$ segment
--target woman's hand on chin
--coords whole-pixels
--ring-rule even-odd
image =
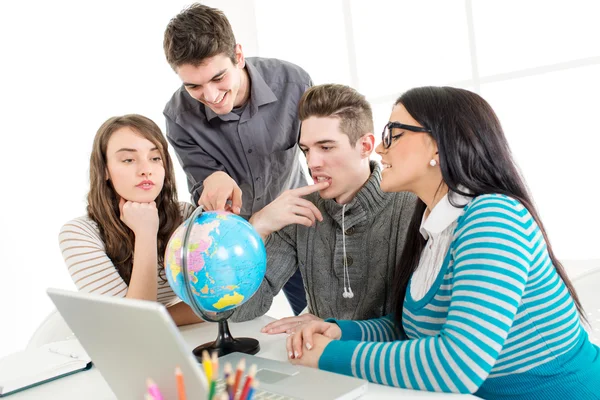
[[[120,219],[133,231],[136,236],[144,234],[151,234],[157,236],[159,225],[158,210],[154,201],[149,203],[141,203],[129,201],[121,198],[119,203],[120,213]]]

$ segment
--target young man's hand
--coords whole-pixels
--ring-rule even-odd
[[[302,197],[317,191],[324,190],[330,185],[327,181],[315,184],[285,191],[275,200],[251,217],[250,222],[261,236],[264,240],[270,234],[290,224],[299,224],[310,227],[317,221],[323,221],[322,215],[318,208],[311,202]]]
[[[242,191],[234,180],[226,173],[221,171],[217,171],[208,176],[203,183],[204,188],[197,205],[202,206],[206,211],[221,210],[230,211],[239,215],[242,205]],[[228,200],[232,203],[228,204]]]
[[[292,317],[286,317],[270,323],[264,326],[260,331],[264,333],[270,334],[289,333],[287,334],[293,333],[302,328],[301,326],[311,321],[322,321],[322,319],[310,313],[304,314]]]

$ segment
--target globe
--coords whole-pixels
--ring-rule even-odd
[[[204,351],[215,352],[220,356],[234,352],[256,354],[260,349],[259,342],[253,338],[232,338],[227,321],[235,309],[250,299],[262,283],[266,268],[266,251],[261,238],[250,224],[242,218],[232,213],[221,211],[204,211],[199,206],[191,216],[174,232],[167,245],[165,253],[165,268],[168,281],[175,294],[191,307],[194,312],[204,320],[219,323],[217,340],[196,347],[193,352],[200,362]]]
[[[266,270],[266,251],[262,240],[252,226],[244,219],[232,213],[221,211],[200,212],[189,218],[174,232],[167,245],[165,255],[165,265],[168,282],[177,296],[189,305],[196,305],[203,313],[205,317],[233,309],[248,301],[261,284]],[[191,291],[186,290],[182,272],[184,252],[187,252],[187,269]],[[184,248],[184,236],[190,225],[187,248]],[[192,298],[187,294],[191,292]]]

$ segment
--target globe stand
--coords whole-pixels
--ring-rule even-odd
[[[233,352],[239,352],[254,355],[260,350],[260,346],[258,340],[251,338],[233,338],[230,332],[227,320],[218,321],[218,336],[216,340],[212,342],[208,342],[197,347],[192,351],[200,363],[202,360],[202,353],[205,349],[210,353],[216,352],[218,357],[224,356]]]
[[[258,340],[251,338],[233,338],[229,330],[227,319],[233,314],[233,310],[222,312],[208,314],[201,309],[196,302],[191,288],[188,267],[188,256],[187,252],[190,233],[193,223],[189,223],[183,237],[182,250],[182,272],[184,291],[189,300],[188,304],[199,317],[206,321],[218,323],[218,335],[215,341],[206,343],[194,348],[193,353],[200,363],[202,360],[202,353],[205,349],[210,353],[217,352],[218,357],[229,354],[233,352],[240,352],[253,355],[257,353],[261,349]],[[204,211],[201,205],[193,213],[190,218],[190,221],[195,221],[198,216]]]

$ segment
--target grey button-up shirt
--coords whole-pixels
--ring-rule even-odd
[[[313,84],[309,75],[298,66],[281,60],[261,58],[246,58],[246,67],[250,80],[250,98],[241,115],[231,112],[225,115],[217,115],[208,107],[191,97],[183,86],[176,91],[164,109],[168,141],[172,145],[187,176],[193,203],[197,204],[203,189],[203,181],[213,172],[224,171],[236,181],[243,193],[241,215],[247,218],[275,199],[282,191],[306,185],[307,181],[300,164],[298,142],[300,124],[297,115],[298,103],[305,90]]]

